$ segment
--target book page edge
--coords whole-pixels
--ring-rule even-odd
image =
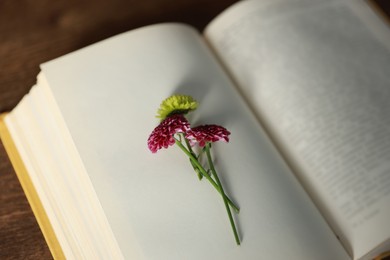
[[[54,259],[66,259],[52,226],[36,191],[29,176],[26,168],[13,141],[10,133],[8,129],[4,120],[8,113],[0,114],[0,138],[2,142],[20,183],[25,194],[31,207],[35,217],[42,232],[51,253]]]

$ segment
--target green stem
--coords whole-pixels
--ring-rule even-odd
[[[222,192],[221,187],[219,187],[217,183],[208,175],[206,171],[196,158],[187,150],[179,140],[175,139],[176,144],[182,149],[182,150],[190,159],[199,170],[202,174],[214,187],[221,195],[224,195]],[[239,208],[225,195],[225,196],[230,206],[238,213],[239,213]]]
[[[189,142],[187,138],[185,138],[184,134],[182,134],[184,139],[187,146],[188,151],[192,154],[193,157],[198,158],[194,152],[193,151]],[[201,172],[200,172],[198,168],[191,159],[190,157],[190,162],[198,176],[198,179],[201,180],[203,176]]]
[[[226,210],[227,210],[228,215],[230,222],[235,238],[237,245],[240,245],[240,241],[234,222],[230,209],[227,198],[224,192],[223,188],[216,171],[211,157],[210,150],[210,143],[207,143],[206,146],[206,152],[208,160],[209,165],[212,172],[221,190],[221,195],[222,195]]]

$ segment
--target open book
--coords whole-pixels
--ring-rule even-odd
[[[364,1],[325,1],[321,0],[265,1],[242,1],[228,9],[211,23],[202,35],[189,26],[180,24],[164,24],[149,26],[116,36],[43,64],[36,84],[13,111],[3,116],[1,132],[5,145],[55,258],[80,259],[369,259],[390,250],[390,55],[390,30]],[[175,93],[193,96],[201,105],[191,119],[195,124],[216,123],[229,129],[231,136],[229,144],[219,143],[214,146],[216,162],[228,194],[242,208],[236,220],[242,244],[236,247],[221,199],[207,182],[198,180],[186,157],[175,147],[152,154],[147,147],[148,136],[157,124],[156,111],[162,100]]]

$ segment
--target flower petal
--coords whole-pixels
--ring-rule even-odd
[[[191,96],[185,95],[172,95],[166,99],[162,102],[158,111],[157,112],[157,118],[161,118],[161,120],[163,120],[169,116],[173,115],[174,114],[184,114],[188,113],[188,112],[196,109],[198,105],[197,101],[192,98]]]
[[[205,146],[207,142],[214,142],[222,140],[222,141],[229,142],[229,138],[230,132],[225,128],[221,126],[217,125],[203,125],[193,128],[187,132],[186,137],[190,142],[192,144],[196,143],[197,142],[201,147]]]
[[[190,125],[183,115],[178,114],[168,117],[157,126],[152,132],[147,141],[148,147],[153,153],[155,153],[162,148],[167,148],[175,143],[174,134],[181,132],[185,133],[190,129]]]

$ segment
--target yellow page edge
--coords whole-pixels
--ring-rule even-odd
[[[4,146],[9,158],[18,178],[24,192],[40,227],[47,244],[54,259],[66,259],[55,233],[46,213],[37,193],[29,176],[26,168],[15,145],[13,141],[10,133],[4,121],[5,116],[9,113],[2,113],[0,116],[0,138]]]

